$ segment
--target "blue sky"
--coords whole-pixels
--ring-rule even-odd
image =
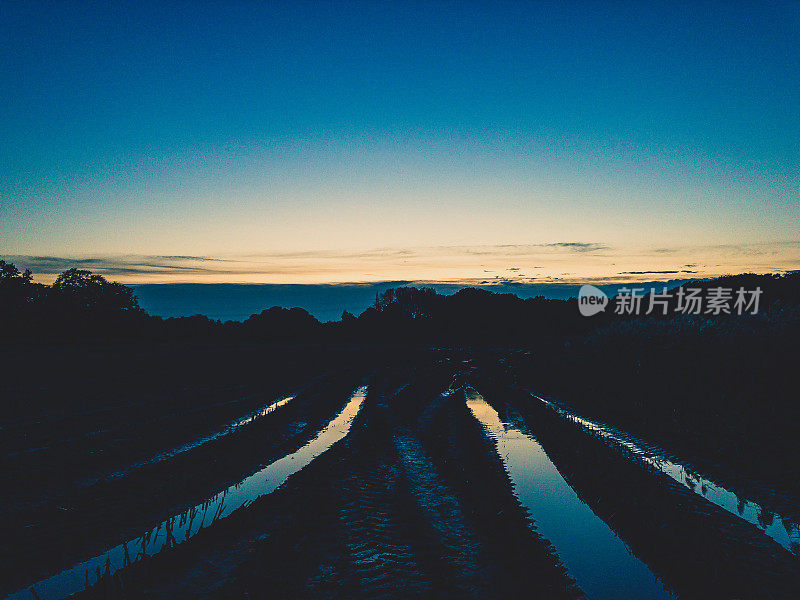
[[[394,279],[454,280],[482,277],[483,271],[543,268],[541,277],[601,277],[648,269],[676,270],[692,263],[710,273],[736,269],[779,270],[800,267],[800,8],[797,3],[406,3],[25,3],[0,4],[0,253],[41,268],[41,258],[103,261],[109,267],[141,262],[146,268],[118,275],[121,280],[319,282]],[[248,267],[190,271],[199,259],[247,262]],[[188,256],[183,275],[158,270],[162,256]],[[594,252],[578,251],[564,243],[594,244]],[[529,247],[524,257],[501,249]]]

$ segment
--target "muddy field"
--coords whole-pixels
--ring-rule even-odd
[[[296,354],[265,356],[270,377],[233,380],[207,375],[202,385],[144,391],[133,383],[105,404],[99,395],[49,421],[41,417],[49,379],[26,411],[21,387],[15,410],[4,425],[0,597],[23,598],[388,598],[800,598],[800,530],[791,512],[777,513],[761,508],[757,516],[725,506],[723,491],[694,471],[677,479],[670,474],[675,465],[653,445],[605,429],[529,392],[474,360],[446,351],[378,353],[363,349],[311,355],[306,349]]]

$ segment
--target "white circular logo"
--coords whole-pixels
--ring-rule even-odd
[[[584,285],[579,289],[578,300],[578,305],[580,313],[584,316],[591,316],[604,311],[609,301],[608,296],[600,289],[592,285]]]

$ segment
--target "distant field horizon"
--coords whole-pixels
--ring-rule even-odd
[[[577,283],[511,283],[493,284],[439,283],[404,281],[391,281],[372,283],[328,284],[285,284],[177,283],[131,285],[142,308],[152,315],[166,318],[199,315],[204,315],[214,320],[229,321],[242,321],[252,315],[274,306],[288,308],[301,307],[321,321],[334,321],[340,319],[344,310],[357,316],[374,303],[376,295],[390,288],[413,285],[431,287],[441,294],[452,294],[465,287],[476,287],[498,293],[512,293],[522,298],[541,296],[550,299],[564,299],[577,296],[581,283],[591,283],[612,296],[621,287],[651,288],[673,287],[692,280],[686,279],[667,280],[631,283],[607,283],[592,281]]]

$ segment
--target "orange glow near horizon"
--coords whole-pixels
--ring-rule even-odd
[[[358,251],[301,252],[264,255],[209,257],[167,256],[45,257],[9,256],[21,268],[31,268],[37,281],[50,284],[61,271],[71,267],[84,268],[125,284],[163,283],[233,283],[316,284],[359,283],[391,281],[479,284],[518,282],[523,283],[577,283],[589,281],[614,283],[659,280],[704,278],[744,272],[766,273],[791,271],[800,268],[800,241],[779,244],[728,245],[690,248],[620,249],[597,244],[573,243],[518,245],[441,247]]]

